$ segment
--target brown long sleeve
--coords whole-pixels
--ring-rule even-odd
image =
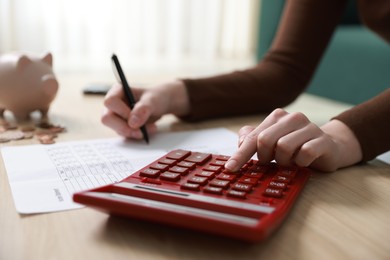
[[[349,126],[356,136],[361,146],[363,153],[363,161],[368,161],[373,159],[378,155],[387,151],[390,149],[390,88],[368,101],[356,106],[351,109],[346,111],[335,117],[337,119]]]
[[[262,61],[255,67],[209,78],[184,80],[190,98],[191,112],[184,120],[194,121],[217,117],[269,112],[276,108],[285,106],[294,100],[307,86],[325,50],[346,6],[346,0],[329,0],[325,1],[311,0],[288,0],[286,5],[279,28],[270,50]],[[377,97],[341,114],[335,118],[347,124],[355,134],[361,144],[364,160],[369,160],[390,149],[390,91],[386,91]],[[360,14],[366,24],[384,38],[390,41],[390,0],[358,0]]]
[[[201,79],[190,79],[184,80],[189,94],[191,106],[191,115],[183,119],[191,121],[223,116],[239,115],[252,113],[269,112],[278,107],[282,107],[292,102],[307,86],[341,16],[347,2],[343,0],[329,0],[325,1],[307,0],[296,0],[292,1],[286,1],[286,5],[279,29],[270,50],[264,59],[254,68],[213,77]]]

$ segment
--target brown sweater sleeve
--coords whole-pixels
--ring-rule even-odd
[[[216,117],[268,112],[277,107],[282,107],[293,101],[305,88],[308,84],[343,12],[346,4],[346,0],[328,0],[324,1],[312,0],[288,0],[284,12],[277,34],[269,51],[263,60],[255,67],[245,70],[203,79],[188,79],[184,80],[190,98],[191,114],[181,119],[193,121]],[[349,126],[358,139],[363,151],[363,160],[367,161],[390,149],[390,89],[380,95],[335,117]],[[384,8],[370,4],[377,10],[368,10],[374,16]],[[386,6],[389,2],[384,2]]]
[[[344,0],[329,0],[325,1],[311,0],[291,0],[286,2],[285,8],[278,31],[269,52],[261,62],[255,67],[245,70],[203,79],[188,79],[184,80],[190,98],[191,114],[181,119],[193,121],[216,117],[268,112],[277,107],[282,107],[293,101],[307,86],[341,16],[346,4]]]
[[[334,118],[344,122],[355,134],[361,146],[363,154],[363,161],[368,161],[373,159],[380,154],[390,150],[390,88],[379,95],[373,98],[342,113]]]

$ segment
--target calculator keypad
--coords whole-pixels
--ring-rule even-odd
[[[250,160],[237,172],[232,173],[224,169],[224,165],[229,158],[228,156],[217,155],[206,153],[196,152],[192,152],[184,150],[174,150],[133,175],[133,177],[140,178],[143,184],[160,185],[169,189],[193,192],[210,196],[227,197],[231,199],[247,200],[253,198],[266,204],[274,203],[276,199],[282,199],[289,191],[294,182],[294,178],[298,169],[297,167],[282,167],[272,163],[268,165],[261,165],[255,160]]]

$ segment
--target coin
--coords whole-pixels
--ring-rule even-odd
[[[54,125],[48,129],[53,133],[60,133],[65,131],[65,128],[61,126],[57,126]]]
[[[29,125],[25,126],[22,126],[18,128],[23,132],[31,132],[35,131],[36,128],[34,126],[30,126]]]
[[[52,127],[52,124],[48,122],[41,122],[36,125],[37,127],[46,129]]]
[[[0,134],[0,139],[12,141],[10,140],[16,140],[23,139],[24,137],[24,133],[18,130],[11,130],[13,131],[8,131],[1,133]]]
[[[51,144],[55,143],[54,138],[52,135],[40,135],[39,137],[38,135],[38,140],[39,140],[41,144]]]
[[[60,125],[56,125],[46,121],[43,121],[35,125],[31,125],[24,123],[21,126],[14,122],[9,122],[3,118],[0,118],[0,143],[5,143],[13,140],[30,139],[36,136],[37,140],[42,144],[51,144],[55,143],[55,138],[57,138],[59,133],[66,132],[66,128]]]
[[[24,136],[24,139],[29,139],[33,138],[34,134],[33,132],[23,132]]]
[[[6,126],[2,125],[0,125],[0,133],[6,132],[8,129]]]
[[[0,143],[5,143],[11,141],[9,139],[0,137]]]

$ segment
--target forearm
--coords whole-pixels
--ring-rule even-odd
[[[187,116],[190,112],[190,107],[189,96],[187,90],[183,81],[177,80],[175,81],[169,82],[161,86],[162,91],[168,93],[169,106],[167,112],[175,115],[179,117],[183,117]]]
[[[184,80],[188,91],[192,107],[190,116],[185,119],[194,121],[224,116],[231,116],[258,113],[268,113],[278,107],[284,107],[293,101],[307,86],[339,20],[344,9],[346,0],[315,1],[311,0],[297,0],[295,1],[286,1],[286,8],[277,33],[270,50],[262,61],[255,67],[218,76],[200,79],[190,79]]]

